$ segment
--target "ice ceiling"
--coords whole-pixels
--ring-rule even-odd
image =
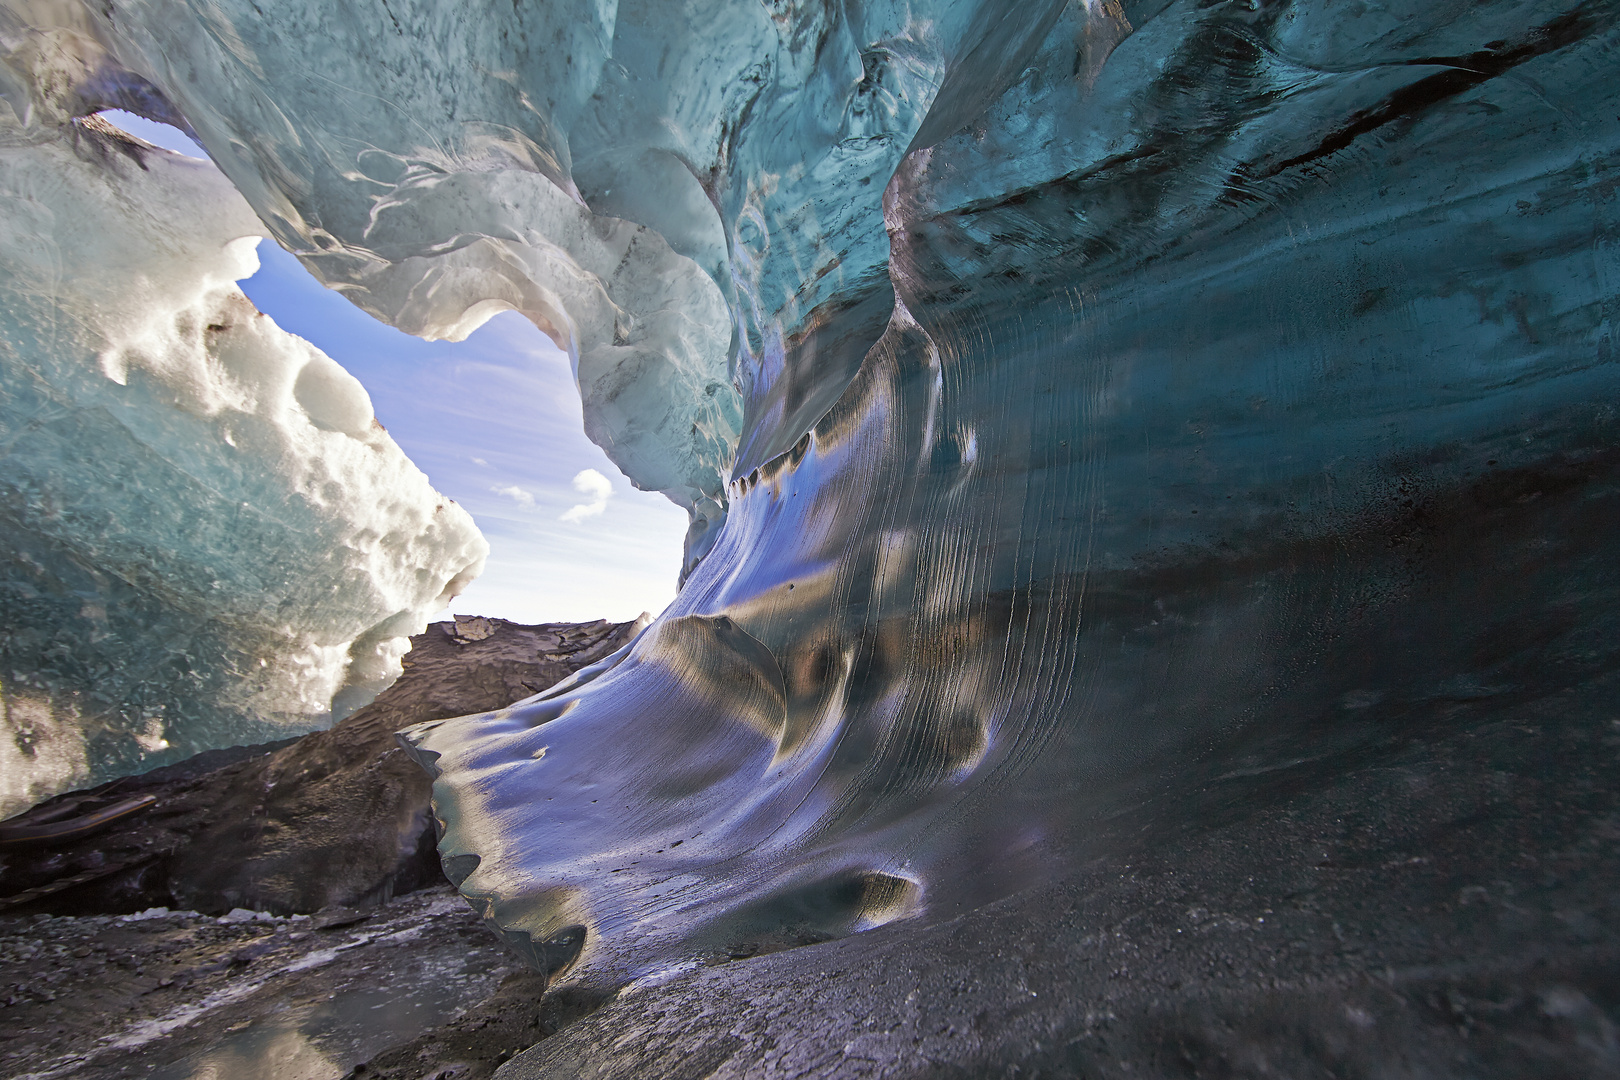
[[[216,282],[232,237],[265,230],[366,311],[413,333],[454,338],[503,308],[522,311],[573,356],[589,434],[635,482],[690,509],[686,583],[676,603],[625,652],[535,701],[415,731],[416,754],[434,768],[446,866],[499,930],[543,967],[610,984],[690,957],[818,940],[909,917],[941,918],[1082,864],[1127,807],[1192,799],[1209,783],[1357,753],[1426,716],[1590,659],[1614,597],[1616,187],[1620,105],[1615,3],[1025,2],[550,2],[7,2],[4,9],[6,248],[46,285],[6,287],[7,363],[65,363],[105,395],[114,355],[135,371],[176,372],[178,344],[110,350],[137,326],[168,259]],[[78,118],[110,105],[189,127],[257,217],[224,185],[118,145]],[[472,540],[410,520],[433,537],[421,597],[476,559]],[[54,226],[23,200],[22,169],[73,179],[49,188]],[[203,410],[181,445],[217,453],[218,412]],[[87,461],[149,476],[142,461],[99,449]],[[369,439],[352,400],[333,438]],[[200,329],[196,364],[229,370]],[[218,507],[187,514],[205,529],[231,530]],[[332,469],[336,441],[298,459]],[[157,565],[154,583],[191,579]]]

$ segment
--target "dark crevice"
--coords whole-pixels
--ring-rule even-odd
[[[1586,37],[1594,27],[1583,6],[1532,30],[1515,43],[1493,42],[1484,49],[1462,57],[1413,59],[1405,63],[1411,66],[1442,66],[1446,68],[1391,93],[1376,107],[1356,113],[1346,124],[1327,136],[1314,149],[1282,161],[1258,176],[1268,179],[1286,170],[1324,158],[1344,149],[1361,136],[1425,110],[1503,74],[1521,64],[1572,45]]]

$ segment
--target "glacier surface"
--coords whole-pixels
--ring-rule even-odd
[[[211,748],[302,734],[363,703],[397,676],[408,636],[479,572],[488,549],[468,514],[435,491],[376,422],[366,390],[334,361],[256,311],[234,283],[258,268],[254,248],[264,227],[226,179],[209,163],[151,147],[86,114],[84,102],[47,78],[73,52],[62,36],[5,27],[6,74],[30,73],[38,100],[0,107],[0,386],[0,695],[6,718],[0,733],[0,814],[16,810],[65,787],[108,779]]]
[[[275,238],[363,308],[415,334],[456,337],[503,308],[524,312],[574,358],[589,432],[634,481],[690,510],[686,584],[670,609],[620,654],[515,708],[417,728],[413,749],[434,771],[446,869],[498,930],[539,967],[599,987],[911,920],[936,921],[1081,869],[1147,832],[1237,813],[1514,695],[1560,693],[1615,667],[1617,439],[1614,341],[1620,10],[1613,2],[1333,5],[1307,0],[1000,0],[471,3],[112,0],[90,5],[8,2],[18,21],[72,25],[82,44],[70,81],[85,100],[186,122]]]

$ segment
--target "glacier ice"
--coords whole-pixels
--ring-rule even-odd
[[[397,676],[408,636],[478,573],[488,549],[468,514],[434,490],[376,422],[366,390],[334,361],[257,312],[234,284],[257,268],[258,218],[213,165],[143,144],[93,117],[76,120],[47,98],[32,110],[0,109],[0,444],[4,445],[0,493],[0,698],[7,714],[0,735],[0,814],[77,783],[100,781],[209,748],[300,734],[365,701]],[[35,35],[8,37],[9,64],[46,52]]]
[[[690,961],[835,937],[902,919],[937,919],[1068,872],[1131,840],[1120,821],[1234,813],[1236,784],[1285,786],[1465,712],[1463,706],[1612,666],[1617,468],[1614,348],[1619,9],[1608,2],[1353,6],[1294,0],[565,3],[303,2],[267,12],[244,0],[109,0],[94,7],[9,2],[16,18],[82,23],[78,82],[121,108],[183,118],[277,239],[366,310],[415,333],[455,337],[498,308],[522,311],[575,357],[588,431],[639,486],[665,492],[692,512],[685,586],[670,609],[619,655],[512,709],[417,728],[413,749],[434,771],[446,870],[536,965],[608,986]]]

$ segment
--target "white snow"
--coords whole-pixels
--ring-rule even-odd
[[[336,362],[255,310],[234,283],[258,268],[254,245],[266,229],[213,164],[139,144],[100,124],[65,122],[46,85],[21,117],[11,96],[0,100],[0,372],[0,605],[9,634],[0,679],[0,815],[59,789],[215,747],[311,730],[368,699],[397,676],[407,641],[481,570],[488,548],[467,513],[437,492],[376,421],[366,389]],[[12,71],[31,55],[13,39],[0,42]]]

